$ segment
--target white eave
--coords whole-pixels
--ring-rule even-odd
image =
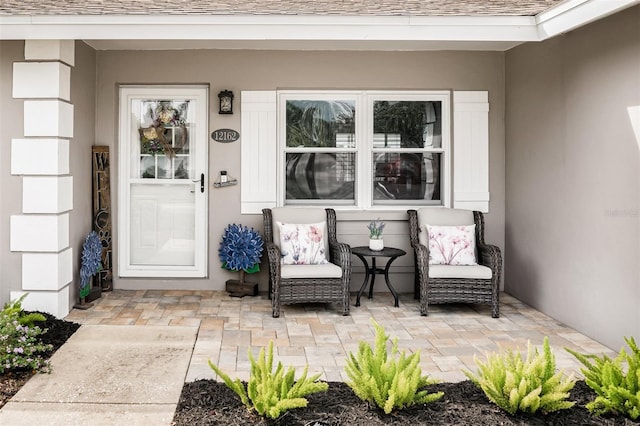
[[[138,48],[154,48],[153,40],[171,40],[173,48],[219,46],[248,48],[253,45],[268,48],[284,47],[297,48],[312,47],[340,49],[374,48],[377,44],[392,49],[420,49],[465,48],[499,50],[506,50],[522,42],[543,40],[568,31],[628,7],[638,4],[640,0],[569,0],[534,17],[486,16],[465,17],[455,16],[428,17],[422,16],[348,16],[206,15],[138,15],[0,16],[0,40],[48,39],[75,39],[88,41],[97,48],[118,48],[118,41],[129,40],[120,48],[136,48],[134,41],[140,42]]]
[[[640,0],[567,0],[555,7],[539,14],[536,17],[540,40],[543,40],[567,32],[635,5],[640,4]]]
[[[433,17],[387,16],[370,17],[358,16],[236,16],[158,16],[154,15],[134,16],[65,16],[0,17],[3,39],[53,38],[58,39],[153,39],[214,40],[456,40],[461,41],[484,40],[532,40],[537,38],[535,17]]]

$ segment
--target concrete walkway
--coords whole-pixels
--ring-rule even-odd
[[[99,325],[84,325],[52,356],[52,374],[36,374],[0,411],[0,424],[4,426],[15,425],[170,425],[179,399],[196,339],[197,327],[130,327]]]
[[[444,381],[466,380],[462,370],[475,370],[474,356],[506,348],[526,350],[528,340],[539,346],[547,335],[559,368],[579,376],[580,364],[563,349],[567,347],[585,353],[616,355],[610,349],[505,294],[501,294],[501,318],[491,318],[489,307],[469,305],[441,305],[432,307],[428,317],[419,316],[418,302],[409,295],[401,295],[399,308],[394,308],[392,297],[387,293],[376,293],[373,300],[364,299],[360,307],[351,306],[351,316],[341,316],[334,305],[284,306],[280,318],[272,318],[270,302],[265,296],[232,298],[223,292],[201,291],[150,291],[116,291],[104,294],[90,310],[73,310],[66,319],[84,324],[52,358],[53,373],[34,376],[0,411],[0,425],[170,425],[184,382],[217,377],[208,365],[209,359],[234,378],[248,379],[250,369],[248,350],[255,354],[272,340],[276,359],[286,366],[302,367],[309,364],[309,374],[321,373],[323,381],[341,381],[345,380],[344,367],[348,353],[357,351],[361,339],[373,344],[375,334],[370,319],[375,319],[391,337],[398,337],[399,347],[410,352],[420,350],[422,372]]]

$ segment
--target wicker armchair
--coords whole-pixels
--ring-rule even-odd
[[[342,315],[349,315],[350,304],[349,291],[351,272],[351,250],[348,244],[337,242],[336,231],[336,215],[334,209],[302,208],[283,207],[271,209],[263,209],[264,232],[269,264],[269,295],[272,301],[272,309],[273,317],[279,317],[281,304],[314,303],[322,303],[337,302],[342,304]],[[331,263],[324,265],[281,265],[280,234],[276,221],[284,223],[307,224],[327,221],[327,234],[325,238],[325,251],[328,255],[327,260]]]
[[[420,298],[420,313],[427,316],[428,304],[459,303],[489,304],[492,309],[492,317],[499,318],[499,288],[502,266],[501,252],[497,246],[485,244],[484,239],[484,219],[481,212],[456,209],[424,209],[417,210],[409,210],[410,241],[415,253],[415,279],[414,298]],[[447,226],[460,225],[469,225],[476,224],[476,250],[478,266],[429,265],[429,248],[427,232],[424,224]]]

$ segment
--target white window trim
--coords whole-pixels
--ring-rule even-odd
[[[278,117],[277,136],[277,206],[284,206],[286,201],[285,184],[285,162],[286,151],[293,152],[292,148],[286,149],[286,137],[284,129],[286,128],[286,101],[292,99],[319,100],[354,100],[356,109],[356,148],[340,150],[356,153],[356,173],[355,204],[346,205],[338,203],[324,203],[320,200],[314,206],[330,206],[338,210],[357,211],[367,210],[386,211],[394,211],[425,207],[451,207],[451,181],[452,170],[451,157],[451,102],[452,92],[448,90],[416,91],[361,90],[284,90],[277,92],[277,113]],[[441,175],[443,179],[441,203],[437,205],[416,203],[403,205],[399,204],[373,205],[371,179],[373,174],[371,156],[373,150],[373,104],[374,100],[435,101],[442,101],[442,121],[442,148],[424,149],[415,149],[414,152],[437,152],[443,154],[442,163],[443,171]],[[385,150],[378,148],[377,152]]]

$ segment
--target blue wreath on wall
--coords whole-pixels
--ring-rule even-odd
[[[219,257],[222,263],[222,267],[234,271],[240,271],[240,281],[243,282],[244,273],[251,273],[258,272],[260,260],[263,250],[263,240],[260,234],[252,228],[241,225],[231,224],[225,229],[219,249]]]
[[[80,285],[80,298],[84,298],[89,295],[90,291],[89,282],[90,278],[102,269],[101,259],[102,249],[102,244],[96,232],[92,231],[86,238],[83,247],[80,275],[81,280]]]

